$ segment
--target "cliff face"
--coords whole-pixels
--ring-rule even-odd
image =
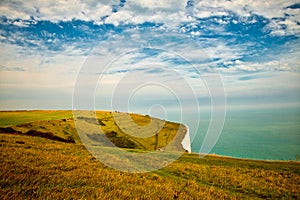
[[[181,143],[184,149],[189,153],[191,153],[191,148],[190,135],[188,126],[185,125],[186,133],[184,138]]]

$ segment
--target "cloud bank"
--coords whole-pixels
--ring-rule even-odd
[[[1,100],[2,109],[9,108],[17,108],[19,103],[26,99],[34,98],[39,99],[34,93],[50,95],[65,106],[71,103],[70,96],[76,75],[87,58],[95,48],[100,48],[102,53],[106,54],[108,59],[114,59],[120,57],[120,51],[124,54],[118,65],[106,73],[106,77],[118,77],[134,68],[139,69],[141,65],[146,66],[155,63],[169,67],[180,72],[194,87],[199,89],[199,95],[207,96],[200,76],[214,72],[220,73],[223,77],[224,84],[229,94],[228,98],[236,98],[241,94],[248,97],[242,101],[247,101],[258,94],[262,95],[267,90],[272,91],[273,87],[277,87],[276,94],[271,92],[264,99],[269,102],[272,96],[289,96],[293,103],[300,101],[299,94],[300,48],[300,30],[299,3],[292,1],[262,1],[256,0],[248,1],[242,0],[232,1],[224,0],[202,1],[191,0],[183,1],[139,0],[63,1],[46,1],[42,0],[30,1],[13,1],[3,0],[0,4],[0,75],[1,79],[0,84]],[[59,84],[61,89],[60,95],[55,95],[55,89]],[[134,48],[141,49],[134,54],[127,53]],[[23,102],[21,107],[35,107]],[[117,45],[119,50],[111,49]],[[25,85],[28,92],[23,93]],[[180,56],[173,56],[170,51]],[[185,57],[192,63],[186,62]],[[276,84],[285,82],[289,84]],[[40,102],[45,101],[42,97]]]

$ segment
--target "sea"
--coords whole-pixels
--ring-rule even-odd
[[[223,129],[215,145],[209,153],[214,154],[238,158],[242,158],[264,160],[297,160],[300,156],[300,111],[299,107],[289,108],[271,108],[265,109],[261,108],[257,109],[228,109],[226,112],[226,116]],[[199,153],[200,149],[207,131],[210,120],[210,114],[201,114],[200,124],[197,128],[196,133],[191,133],[191,152]]]

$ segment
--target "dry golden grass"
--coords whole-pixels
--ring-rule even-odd
[[[122,172],[106,167],[90,155],[81,144],[68,144],[37,137],[5,134],[0,134],[0,141],[1,154],[0,159],[1,164],[0,193],[0,199],[95,199],[173,199],[177,197],[181,199],[238,199],[267,198],[276,199],[280,198],[291,199],[296,199],[300,197],[300,174],[299,163],[291,162],[269,162],[242,160],[209,156],[201,159],[196,154],[185,154],[177,161],[165,168],[154,172],[141,174],[134,174]]]
[[[85,122],[85,129],[90,130],[92,134],[94,129],[100,126],[102,130],[109,138],[113,142],[118,146],[127,148],[127,147],[144,150],[154,150],[165,147],[169,143],[170,147],[176,150],[183,151],[181,144],[181,142],[186,132],[185,127],[175,123],[164,121],[146,116],[134,114],[128,115],[132,117],[134,123],[130,123],[123,115],[126,113],[116,113],[108,111],[96,111],[98,122],[91,117],[82,117],[79,119]],[[32,130],[42,132],[48,132],[65,139],[72,139],[78,143],[81,143],[73,120],[72,111],[27,111],[10,111],[8,112],[0,111],[0,126],[8,126],[23,133]],[[142,130],[143,127],[152,135],[149,137],[137,137],[130,135],[130,131],[136,133],[141,133],[141,136],[147,134]],[[121,130],[116,124],[115,119],[119,114],[123,129]],[[152,120],[156,123],[161,123],[156,127],[147,127],[151,121]],[[24,119],[20,116],[24,115]],[[133,125],[137,123],[137,127]]]
[[[147,173],[128,173],[115,170],[104,165],[97,160],[78,142],[72,144],[51,140],[45,138],[22,135],[0,134],[0,175],[0,199],[7,199],[262,199],[300,199],[300,164],[296,162],[273,162],[246,160],[212,156],[207,156],[201,159],[195,154],[185,154],[172,164],[162,169]],[[57,128],[59,122],[54,122]],[[57,119],[60,123],[65,121]]]

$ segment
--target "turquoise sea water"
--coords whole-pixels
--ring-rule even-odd
[[[223,130],[219,139],[210,153],[241,158],[259,159],[268,160],[295,160],[297,154],[300,158],[300,108],[272,108],[274,109],[240,110],[227,110],[227,115]],[[203,139],[206,133],[209,121],[209,115],[202,115],[199,129],[192,143],[192,151],[198,153],[202,144]]]

